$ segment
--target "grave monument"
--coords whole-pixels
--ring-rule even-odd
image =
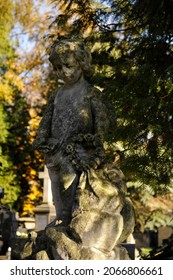
[[[53,204],[53,201],[51,189],[51,183],[46,165],[43,172],[39,172],[39,178],[42,179],[43,179],[43,200],[42,204],[37,206],[35,209],[35,229],[36,231],[41,230],[43,230],[46,226],[48,224],[54,219],[56,215],[55,212],[55,208]]]
[[[106,151],[104,144],[110,132],[116,133],[116,129],[111,107],[100,90],[88,83],[88,77],[94,72],[91,63],[91,53],[82,40],[74,38],[62,38],[61,40],[57,39],[53,44],[50,53],[49,59],[59,79],[63,80],[64,84],[50,99],[43,117],[40,123],[36,139],[33,144],[34,148],[44,154],[46,164],[51,181],[51,186],[56,215],[55,219],[46,225],[44,230],[31,233],[20,255],[21,259],[88,260],[111,260],[130,259],[127,251],[122,244],[134,230],[134,213],[132,204],[126,197],[126,185],[123,173]]]

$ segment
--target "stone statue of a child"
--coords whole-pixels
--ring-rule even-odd
[[[91,56],[90,52],[83,41],[70,39],[62,39],[53,44],[51,50],[49,59],[59,79],[63,80],[64,84],[50,99],[46,110],[39,127],[37,137],[33,144],[35,148],[41,151],[45,156],[45,161],[51,181],[53,199],[56,211],[56,219],[55,224],[68,225],[71,220],[71,216],[76,190],[80,180],[81,173],[91,167],[96,168],[101,164],[103,157],[104,151],[102,147],[102,143],[109,128],[109,112],[102,99],[102,93],[97,89],[89,84],[86,79],[90,75],[92,75]]]

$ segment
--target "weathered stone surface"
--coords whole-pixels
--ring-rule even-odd
[[[51,249],[55,259],[62,259],[67,260],[71,259],[76,260],[80,259],[80,248],[81,246],[80,241],[79,239],[75,241],[75,236],[73,236],[73,231],[69,229],[59,227],[58,230],[55,228],[51,227],[46,230],[46,235],[48,239],[49,246],[51,246]]]
[[[46,251],[42,250],[43,251],[38,251],[40,252],[36,253],[35,258],[37,260],[49,260],[49,258]]]
[[[124,224],[122,233],[119,240],[118,239],[118,243],[125,241],[132,232],[133,234],[133,230],[135,225],[135,220],[134,209],[133,209],[131,201],[128,199],[126,199],[125,203],[122,209],[121,214],[123,217]]]
[[[98,248],[84,247],[82,248],[81,259],[86,260],[128,260],[130,259],[126,250],[121,246],[117,246],[114,250],[110,251],[103,251],[96,249]]]
[[[106,259],[110,260],[117,259],[129,259],[126,249],[119,245],[133,232],[134,224],[134,214],[132,205],[130,200],[126,199],[125,194],[121,189],[121,184],[124,188],[124,181],[119,180],[123,172],[112,165],[112,175],[114,179],[114,183],[112,183],[108,177],[105,177],[104,166],[102,171],[90,170],[90,172],[83,174],[81,177],[75,197],[75,202],[72,211],[72,218],[69,226],[64,226],[60,224],[48,227],[46,230],[36,233],[32,232],[30,236],[23,245],[23,249],[18,256],[19,259],[40,259],[73,260],[102,260]],[[118,184],[116,184],[116,175]]]
[[[34,232],[27,241],[20,257],[24,259],[29,258],[70,259],[78,260],[103,259],[129,259],[126,249],[119,244],[133,232],[134,224],[134,214],[132,205],[130,201],[126,199],[126,185],[124,176],[122,172],[108,157],[104,148],[104,143],[110,130],[113,130],[110,107],[106,105],[101,92],[86,81],[86,77],[91,70],[91,56],[89,51],[85,45],[79,41],[65,39],[59,42],[55,42],[51,50],[50,59],[59,77],[64,80],[64,84],[50,100],[43,118],[40,124],[36,140],[34,142],[34,147],[42,152],[45,156],[45,160],[50,177],[54,203],[56,211],[56,219],[40,234],[36,237]]]

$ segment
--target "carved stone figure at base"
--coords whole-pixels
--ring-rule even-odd
[[[52,259],[115,259],[128,258],[119,244],[127,238],[129,234],[133,232],[134,224],[134,217],[133,208],[130,201],[125,198],[125,179],[120,169],[115,166],[106,155],[103,144],[110,130],[115,129],[112,126],[109,108],[104,101],[102,93],[96,88],[92,86],[87,82],[87,77],[92,74],[91,55],[88,49],[81,40],[69,39],[61,39],[53,44],[50,55],[50,60],[59,78],[64,81],[64,85],[50,98],[47,108],[40,124],[36,140],[33,142],[34,147],[44,154],[45,158],[45,162],[50,176],[53,198],[56,211],[56,217],[55,221],[47,226],[44,233],[52,245]],[[70,251],[74,248],[73,253]]]

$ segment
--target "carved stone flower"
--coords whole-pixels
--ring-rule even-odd
[[[92,134],[88,133],[84,135],[84,138],[86,142],[92,142],[94,137]]]
[[[66,152],[69,154],[73,153],[74,152],[74,148],[72,144],[68,144],[66,148]]]

